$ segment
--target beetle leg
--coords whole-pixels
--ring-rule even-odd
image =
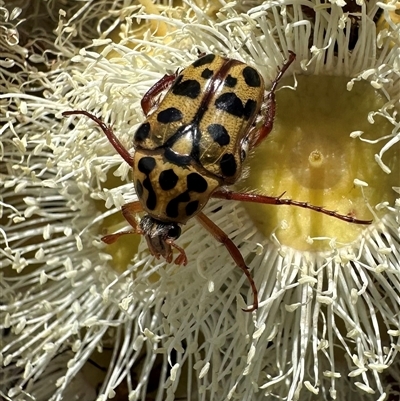
[[[283,65],[276,77],[272,83],[271,88],[267,96],[266,105],[267,103],[266,113],[265,117],[264,122],[261,128],[255,127],[250,133],[248,137],[250,149],[254,148],[260,144],[272,130],[276,111],[276,107],[275,92],[278,84],[284,74],[289,67],[295,59],[296,56],[293,52],[289,51],[289,58]]]
[[[313,210],[330,216],[348,222],[356,224],[371,224],[373,220],[365,220],[357,219],[351,216],[339,214],[336,211],[328,210],[320,206],[316,206],[308,203],[309,202],[302,202],[289,199],[282,198],[284,193],[277,197],[274,197],[256,194],[248,193],[243,193],[235,192],[227,190],[217,190],[212,195],[213,198],[231,200],[276,205],[289,205],[296,206]]]
[[[73,110],[71,111],[67,111],[62,113],[63,116],[76,115],[84,115],[92,120],[97,123],[107,137],[109,141],[115,149],[127,163],[131,166],[133,166],[133,158],[130,154],[128,150],[126,149],[115,135],[111,127],[105,124],[101,119],[90,113],[86,111],[82,110]]]
[[[123,205],[121,210],[124,217],[127,221],[132,227],[134,229],[125,231],[119,232],[113,234],[107,235],[101,238],[102,241],[108,244],[111,244],[118,240],[121,236],[131,234],[143,234],[139,228],[135,217],[139,212],[144,211],[139,201],[134,201],[136,202],[131,202]]]
[[[137,231],[133,230],[128,230],[120,232],[119,232],[108,235],[102,237],[101,240],[102,241],[107,244],[112,244],[116,242],[121,236],[132,234],[138,234]]]
[[[182,248],[176,244],[175,244],[173,240],[168,240],[167,238],[166,243],[170,245],[179,251],[180,253],[176,258],[174,262],[175,264],[180,265],[186,266],[188,261],[187,258],[186,254],[183,248]]]
[[[247,309],[242,310],[246,312],[251,312],[258,309],[258,292],[256,286],[249,270],[238,248],[223,230],[222,230],[206,216],[201,212],[195,216],[205,229],[219,242],[224,245],[230,254],[236,264],[244,273],[248,279],[253,292],[253,305]]]
[[[167,74],[152,86],[146,93],[143,97],[141,101],[141,107],[146,117],[150,111],[153,107],[157,105],[158,101],[155,97],[165,90],[169,89],[172,85],[178,74],[178,71],[174,74],[169,75]]]
[[[139,233],[138,224],[136,219],[136,215],[144,210],[143,209],[143,208],[140,202],[141,201],[133,201],[135,202],[130,202],[123,205],[121,209],[122,213],[124,217],[131,226]]]

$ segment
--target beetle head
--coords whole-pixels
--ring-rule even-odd
[[[147,214],[140,220],[140,229],[145,237],[151,254],[158,258],[162,256],[169,264],[172,260],[172,251],[171,244],[181,236],[181,227],[176,223],[172,222],[168,223],[157,220]]]

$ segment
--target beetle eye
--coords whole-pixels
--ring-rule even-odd
[[[171,228],[169,228],[167,236],[172,239],[176,239],[180,237],[181,233],[181,229],[180,226],[176,225],[172,225]]]

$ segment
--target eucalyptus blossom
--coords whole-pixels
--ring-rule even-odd
[[[399,381],[399,231],[399,38],[395,2],[372,2],[358,4],[281,1],[201,4],[186,0],[182,5],[100,1],[36,2],[22,6],[16,0],[0,5],[0,47],[4,56],[0,62],[1,143],[0,148],[0,213],[1,355],[0,396],[7,400],[60,400],[78,396],[83,400],[105,400],[113,397],[132,400],[190,400],[339,399],[382,400],[397,394],[393,385]],[[63,118],[61,112],[74,109],[87,110],[111,125],[118,138],[133,153],[132,136],[145,118],[139,106],[143,96],[159,79],[189,65],[202,53],[213,53],[244,61],[262,73],[268,88],[291,50],[297,55],[293,67],[278,91],[276,129],[251,159],[244,178],[237,188],[258,192],[278,190],[273,181],[284,183],[289,196],[323,193],[324,207],[339,208],[374,221],[360,228],[326,216],[314,236],[309,225],[317,217],[280,206],[268,211],[248,208],[242,203],[211,199],[204,211],[234,241],[247,262],[259,291],[259,309],[251,314],[241,311],[252,298],[246,279],[223,246],[191,220],[185,227],[178,244],[185,249],[189,264],[182,268],[150,256],[146,242],[136,236],[108,247],[99,240],[105,232],[111,233],[128,226],[119,213],[122,204],[138,199],[129,176],[131,168],[116,153],[99,128],[85,118]],[[287,141],[303,129],[296,126],[290,133],[292,95],[315,94],[326,83],[328,95],[314,101],[328,110],[335,85],[345,89],[334,93],[345,109],[335,113],[349,131],[336,140],[344,151],[356,149],[344,164],[334,140],[315,150],[301,147],[306,171],[324,160],[335,160],[330,178],[345,179],[352,193],[336,199],[334,185],[297,178],[286,161],[294,159],[294,146],[281,149],[278,132],[286,133]],[[302,117],[322,136],[334,123],[318,117],[319,109]],[[264,147],[274,149],[278,160],[265,157]],[[259,165],[276,166],[265,173]],[[362,161],[362,169],[354,169]]]

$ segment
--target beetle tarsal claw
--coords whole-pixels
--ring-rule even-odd
[[[178,255],[175,260],[175,264],[177,265],[181,265],[186,266],[188,261],[185,253]]]

